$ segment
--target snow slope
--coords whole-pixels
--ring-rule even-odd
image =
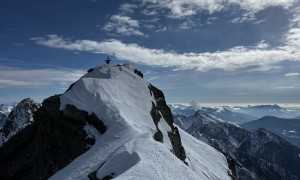
[[[71,89],[64,94],[60,96],[61,104],[60,110],[65,110],[67,104],[73,105],[80,109],[97,115],[107,127],[107,131],[102,135],[98,132],[91,125],[86,125],[85,129],[90,135],[95,137],[96,143],[85,153],[75,159],[67,166],[53,175],[50,179],[88,179],[88,175],[94,172],[98,178],[111,177],[115,179],[220,179],[224,180],[229,179],[227,162],[224,156],[208,145],[196,139],[184,132],[180,130],[181,140],[187,156],[185,163],[175,156],[172,152],[172,146],[167,133],[171,128],[161,116],[158,126],[163,135],[163,143],[154,140],[153,136],[157,129],[150,114],[152,107],[152,103],[156,103],[152,93],[149,90],[149,83],[145,81],[134,73],[134,68],[132,64],[127,64],[123,66],[118,66],[109,64],[94,68],[93,71],[85,75],[74,84]]]

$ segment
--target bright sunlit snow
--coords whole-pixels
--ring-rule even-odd
[[[180,133],[187,156],[186,161],[188,165],[184,163],[171,152],[172,147],[169,139],[166,132],[171,130],[162,118],[158,125],[164,136],[164,143],[157,142],[152,138],[157,129],[150,114],[154,100],[150,93],[147,82],[133,72],[132,65],[118,66],[109,64],[98,67],[78,80],[70,90],[61,96],[61,105],[60,109],[64,110],[67,104],[71,104],[82,110],[86,111],[90,113],[94,112],[104,123],[107,127],[107,131],[101,136],[92,126],[86,126],[86,131],[96,138],[96,143],[91,149],[77,158],[64,168],[53,175],[50,179],[82,179],[94,171],[98,169],[97,176],[100,179],[108,175],[114,175],[115,179],[223,179],[230,179],[228,175],[229,170],[224,156],[211,147],[199,141],[182,131]]]

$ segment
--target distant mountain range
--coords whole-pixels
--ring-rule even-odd
[[[176,115],[190,116],[194,114],[197,110],[200,110],[211,115],[215,116],[215,117],[226,121],[231,122],[238,124],[241,124],[258,119],[265,116],[270,115],[282,118],[293,118],[299,115],[300,114],[300,110],[298,109],[289,109],[281,107],[277,105],[268,105],[246,106],[233,106],[205,107],[200,107],[188,106],[177,104],[172,104],[174,105],[169,105],[170,109],[171,109],[173,114]]]
[[[235,112],[238,112],[251,115],[255,117],[257,117],[257,119],[266,116],[273,116],[281,118],[286,118],[290,119],[300,115],[300,109],[292,108],[285,108],[275,104],[276,105],[265,105],[247,106],[234,106],[229,109]]]
[[[1,128],[5,123],[7,117],[12,110],[17,104],[18,103],[9,103],[5,104],[0,104],[0,130]]]
[[[237,179],[300,179],[300,172],[298,168],[300,167],[300,159],[299,157],[300,149],[294,146],[275,134],[264,129],[259,129],[252,133],[232,123],[220,120],[200,110],[192,116],[188,117],[177,115],[174,116],[174,122],[180,127],[193,136],[209,144],[214,147],[220,152],[224,154],[231,168],[237,170],[233,173]]]
[[[300,147],[300,120],[298,119],[289,119],[279,118],[272,116],[266,116],[257,120],[245,123],[240,126],[250,131],[255,131],[260,128],[264,128],[270,131],[275,133],[285,139],[292,144],[296,146]]]

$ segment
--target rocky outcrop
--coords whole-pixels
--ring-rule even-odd
[[[44,100],[43,104],[34,114],[34,121],[6,142],[0,149],[0,179],[46,179],[59,170],[69,164],[72,160],[88,150],[93,143],[92,141],[87,139],[87,134],[84,128],[85,124],[89,123],[95,126],[101,133],[105,133],[106,127],[101,123],[95,123],[95,121],[101,121],[94,115],[88,115],[88,113],[77,109],[73,106],[68,106],[65,112],[59,111],[60,103],[60,97],[57,95]]]
[[[142,78],[143,78],[143,73],[140,71],[136,69],[134,69],[134,73],[135,73]]]
[[[162,117],[170,127],[171,131],[168,132],[168,136],[171,142],[172,146],[172,151],[180,160],[185,161],[186,157],[186,154],[183,146],[182,145],[180,135],[178,129],[174,126],[173,121],[173,117],[170,109],[166,103],[165,98],[163,92],[152,85],[150,83],[149,88],[151,96],[153,96],[155,100],[155,104],[154,102],[152,102],[152,106],[151,115],[157,129],[157,131],[154,135],[154,139],[157,141],[162,142],[163,140],[163,135],[159,129],[158,124]]]

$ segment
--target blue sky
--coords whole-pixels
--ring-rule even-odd
[[[51,95],[63,93],[67,87],[85,73],[88,68],[103,64],[107,54],[111,57],[114,63],[124,63],[131,60],[145,75],[145,79],[164,91],[169,103],[181,102],[218,103],[300,103],[300,8],[298,0],[253,0],[249,1],[239,0],[143,0],[121,1],[79,0],[2,0],[0,4],[0,103],[18,101],[27,97],[40,101]]]

